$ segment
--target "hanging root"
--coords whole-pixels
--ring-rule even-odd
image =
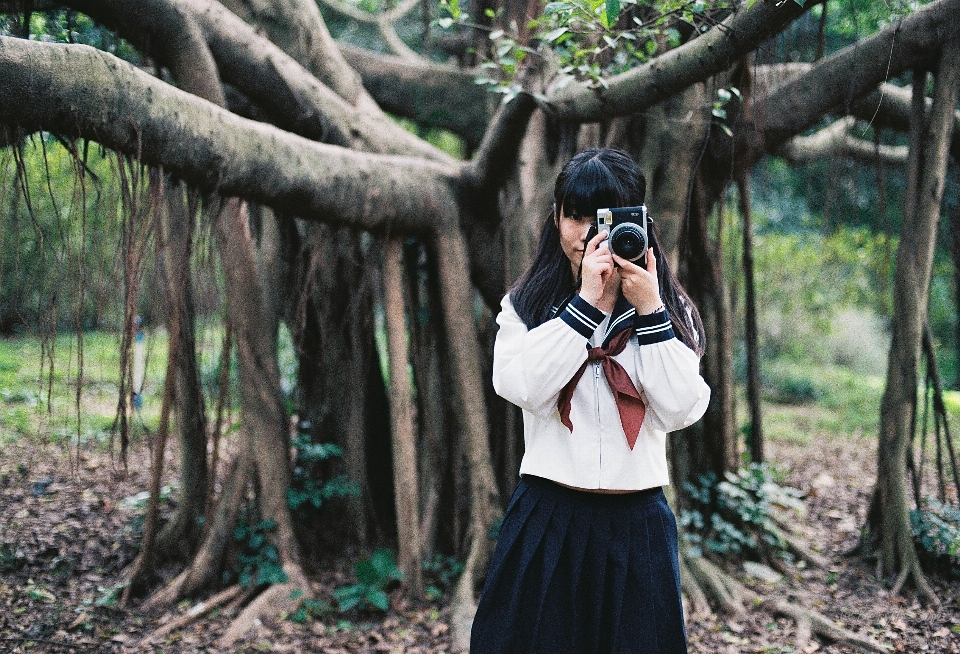
[[[772,606],[776,613],[789,617],[796,621],[798,626],[798,639],[806,631],[808,641],[810,631],[818,635],[840,644],[884,654],[888,651],[883,645],[869,637],[858,634],[841,627],[825,616],[812,610],[803,608],[791,602],[781,599],[774,602]]]
[[[271,586],[258,596],[237,616],[217,642],[218,647],[229,648],[241,639],[256,631],[263,622],[273,622],[282,614],[291,614],[301,607],[304,600],[309,598],[309,585],[306,576],[298,564],[288,564],[283,567],[288,578],[286,582]]]

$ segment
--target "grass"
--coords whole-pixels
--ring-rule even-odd
[[[879,427],[880,407],[885,381],[881,376],[858,373],[839,365],[818,365],[782,359],[762,362],[762,371],[764,432],[767,438],[801,445],[814,444],[822,437],[859,438],[866,437],[875,440]],[[944,393],[952,434],[956,437],[960,432],[960,391],[948,391]],[[737,401],[746,406],[745,393],[741,389]],[[740,411],[742,421],[747,419],[746,411]],[[922,386],[918,391],[921,402],[923,390]]]
[[[79,417],[77,407],[77,388],[80,369],[76,334],[60,335],[51,340],[53,364],[51,369],[49,352],[39,338],[31,336],[18,336],[0,340],[0,444],[24,437],[34,437],[43,442],[95,441],[106,442],[116,413],[120,373],[120,338],[118,334],[94,332],[84,334],[82,340],[83,362]],[[166,341],[163,335],[152,335],[146,341],[146,372],[143,389],[144,407],[135,414],[134,432],[155,429],[158,419],[164,372]]]
[[[52,374],[47,351],[39,338],[30,334],[0,339],[0,445],[25,437],[35,438],[42,442],[77,442],[78,434],[80,442],[108,443],[116,414],[120,379],[120,334],[112,332],[90,332],[82,334],[83,370],[79,417],[77,408],[78,346],[76,334],[63,334],[52,340],[53,363]],[[141,395],[143,404],[133,415],[132,434],[134,438],[155,430],[158,426],[166,367],[167,341],[165,332],[158,330],[145,335],[145,376]],[[202,387],[208,399],[208,410],[212,410],[220,381],[221,352],[223,339],[222,324],[211,322],[198,325],[197,340],[199,373]],[[291,393],[296,379],[296,359],[290,334],[283,328],[280,333],[278,358],[281,370],[281,386],[285,393]],[[237,410],[239,398],[236,360],[235,355],[230,362],[231,407]]]

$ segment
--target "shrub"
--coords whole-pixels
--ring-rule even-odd
[[[386,588],[394,582],[404,579],[404,575],[395,564],[393,553],[386,549],[377,549],[369,560],[357,561],[354,566],[357,583],[335,589],[333,593],[339,604],[341,611],[346,611],[356,608],[360,609],[371,608],[387,611],[389,607],[389,600],[386,593]]]
[[[279,557],[276,547],[269,539],[269,533],[275,530],[277,524],[271,520],[264,520],[254,525],[240,524],[234,530],[234,537],[239,545],[237,557],[237,582],[247,587],[287,582],[287,576],[280,564]]]
[[[692,555],[701,555],[705,550],[719,555],[740,554],[762,557],[762,550],[769,549],[785,560],[791,560],[781,529],[777,525],[773,515],[778,509],[803,514],[804,508],[798,490],[780,485],[776,470],[767,464],[751,464],[735,473],[727,473],[724,480],[718,482],[716,476],[711,474],[701,476],[696,485],[686,481],[685,487],[694,508],[682,511],[678,522],[683,528],[683,536]]]
[[[319,464],[332,458],[342,456],[343,452],[337,445],[330,443],[312,443],[307,435],[302,433],[296,435],[291,442],[296,449],[296,454],[291,484],[287,491],[287,499],[289,507],[303,518],[308,518],[307,512],[311,509],[320,509],[324,502],[332,498],[352,496],[358,496],[360,492],[359,486],[343,474],[324,481],[319,478]]]
[[[921,559],[930,567],[950,577],[960,576],[960,508],[942,503],[931,497],[927,497],[921,507],[911,511],[910,516],[913,537],[920,549]]]

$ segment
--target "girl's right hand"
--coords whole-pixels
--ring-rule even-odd
[[[605,311],[611,311],[616,300],[616,294],[619,289],[616,283],[618,277],[612,254],[607,244],[602,242],[608,237],[608,232],[600,232],[588,241],[582,261],[580,296],[593,306]],[[606,303],[612,306],[606,307]],[[613,302],[608,301],[612,298]]]

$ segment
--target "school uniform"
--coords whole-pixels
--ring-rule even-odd
[[[550,320],[529,330],[514,310],[508,294],[501,303],[494,355],[493,385],[497,393],[523,409],[525,450],[520,469],[521,480],[507,507],[474,622],[470,654],[670,654],[687,652],[680,595],[676,522],[661,489],[669,483],[665,433],[691,425],[704,414],[711,392],[699,373],[699,356],[676,338],[666,310],[642,316],[621,296],[612,314],[606,314],[576,295]],[[621,494],[605,494],[576,489],[635,491]]]

